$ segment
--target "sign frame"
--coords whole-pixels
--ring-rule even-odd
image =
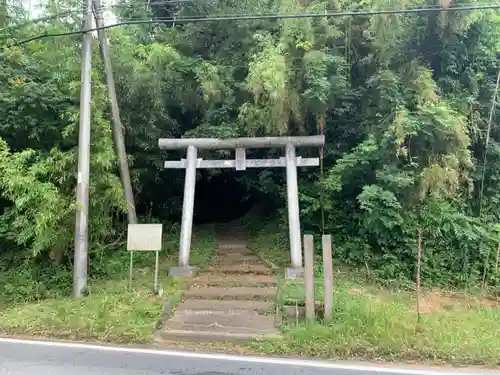
[[[158,279],[159,269],[159,253],[162,249],[163,239],[163,224],[150,224],[128,224],[127,233],[127,249],[130,253],[129,278],[129,288],[132,289],[133,267],[133,255],[134,251],[144,252],[148,252],[152,251],[155,252],[154,293],[159,293]]]

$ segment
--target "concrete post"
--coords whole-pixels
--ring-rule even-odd
[[[187,150],[187,164],[185,178],[183,205],[182,216],[180,242],[179,265],[184,267],[189,265],[189,258],[191,241],[193,218],[195,193],[196,175],[197,149],[193,146],[189,146]]]
[[[333,263],[332,244],[331,235],[322,235],[323,261],[324,287],[324,321],[329,324],[333,318]]]
[[[289,142],[286,146],[286,171],[287,189],[289,234],[291,257],[292,266],[294,270],[289,270],[288,275],[291,279],[299,275],[296,273],[301,273],[302,267],[302,257],[301,234],[299,211],[298,189],[296,157],[295,146]]]
[[[192,277],[196,275],[197,271],[194,267],[189,267],[189,260],[193,221],[195,193],[197,161],[197,148],[193,146],[189,146],[187,149],[185,181],[183,201],[183,206],[181,224],[180,244],[179,255],[179,266],[170,268],[169,273],[171,276],[180,277]]]
[[[311,323],[315,321],[315,283],[314,260],[314,242],[313,235],[304,235],[304,251],[305,265],[304,276],[305,298],[305,310],[306,320]]]
[[[92,11],[91,0],[84,0],[83,31],[83,38],[81,50],[81,78],[80,101],[80,113],[78,143],[78,166],[76,196],[76,212],[73,278],[73,298],[81,298],[87,285],[88,273],[88,243],[89,199],[90,161],[91,129],[91,92],[92,88],[91,83],[92,35],[90,31],[85,31],[92,27]]]

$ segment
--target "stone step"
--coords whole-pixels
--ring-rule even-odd
[[[275,320],[273,316],[254,314],[248,314],[248,311],[242,310],[234,310],[230,313],[225,313],[201,310],[193,310],[188,314],[176,314],[169,320],[165,322],[164,331],[174,330],[177,331],[193,331],[200,332],[213,331],[230,333],[260,335],[269,333],[273,333],[277,331]]]
[[[216,266],[212,267],[213,270],[220,273],[233,274],[247,274],[268,275],[272,275],[273,271],[268,267],[264,264],[258,264],[254,265],[223,265],[218,267]]]
[[[251,275],[245,274],[241,275],[233,274],[216,274],[204,274],[200,275],[192,281],[193,286],[194,285],[221,286],[225,287],[232,286],[244,286],[249,287],[272,286],[277,285],[278,281],[274,276],[262,275]]]
[[[160,343],[165,342],[218,342],[244,343],[261,338],[266,336],[257,334],[237,333],[232,333],[216,331],[200,331],[178,330],[170,330],[166,331],[161,331],[155,336],[155,340]],[[274,337],[279,337],[279,334],[270,334]]]
[[[183,296],[187,299],[191,298],[196,299],[205,299],[228,300],[251,300],[255,299],[260,300],[273,300],[276,296],[277,288],[269,287],[258,288],[248,287],[233,287],[229,288],[213,287],[202,287],[192,286],[190,289],[184,292]]]
[[[255,252],[249,249],[245,246],[234,246],[232,247],[228,245],[229,246],[225,246],[221,247],[220,244],[217,249],[216,254],[225,254],[246,255],[255,255]]]
[[[225,242],[220,242],[216,245],[218,249],[226,250],[230,250],[245,251],[245,250],[249,251],[244,241],[234,241],[228,242],[230,241],[223,241]]]
[[[253,256],[257,255],[255,252],[247,248],[242,248],[240,249],[220,249],[215,252],[215,255],[234,256]]]
[[[245,264],[250,265],[261,265],[266,266],[264,261],[258,257],[254,256],[224,256],[222,257],[214,257],[211,263],[220,266],[224,266],[241,265]]]
[[[214,256],[221,259],[228,258],[256,258],[260,259],[255,253],[250,251],[246,252],[234,251],[218,251]]]
[[[164,326],[159,335],[162,340],[173,341],[247,341],[267,335],[280,335],[273,316],[259,314],[254,310],[243,309],[239,310],[235,308],[238,304],[236,301],[227,301],[226,307],[232,306],[227,310],[220,310],[186,309],[184,303],[180,305],[175,314],[170,320],[166,321]],[[204,303],[209,302],[201,300]],[[198,307],[201,307],[201,302]]]
[[[265,332],[275,330],[275,321],[273,316],[269,315],[261,315],[252,310],[229,310],[225,311],[211,310],[185,310],[180,313],[176,312],[172,318],[166,322],[165,327],[175,329],[185,329],[192,326],[200,330],[211,330],[215,327],[226,329],[231,332]]]
[[[268,301],[252,300],[251,301],[245,300],[216,300],[190,299],[184,301],[177,305],[176,309],[176,313],[185,314],[186,311],[193,310],[204,310],[223,311],[243,310],[249,313],[257,313],[264,314],[270,312],[274,312],[275,307],[273,302]]]

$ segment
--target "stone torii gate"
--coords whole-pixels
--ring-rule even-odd
[[[303,147],[322,147],[325,141],[324,135],[318,136],[239,138],[227,139],[207,138],[159,139],[159,148],[164,150],[181,149],[187,149],[187,157],[177,161],[165,161],[164,168],[186,169],[183,203],[179,256],[179,266],[169,269],[170,275],[181,276],[195,276],[196,270],[189,265],[189,260],[192,232],[196,176],[196,169],[223,168],[234,168],[238,171],[242,171],[248,168],[286,167],[287,194],[290,248],[292,267],[287,270],[287,275],[292,278],[302,274],[302,253],[297,174],[297,167],[319,166],[319,158],[304,158],[296,156],[296,148]],[[246,159],[246,149],[253,148],[285,148],[285,156],[277,159]],[[235,149],[235,160],[204,160],[197,157],[198,149]]]

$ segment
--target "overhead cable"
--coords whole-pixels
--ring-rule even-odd
[[[423,8],[403,9],[381,10],[357,11],[325,12],[286,14],[258,14],[236,15],[204,16],[184,16],[149,19],[135,19],[123,21],[103,26],[78,31],[55,33],[45,33],[10,44],[6,48],[22,45],[34,41],[46,38],[67,36],[78,35],[83,33],[129,25],[154,24],[180,24],[204,22],[239,21],[266,20],[301,19],[310,18],[333,18],[344,17],[367,16],[397,14],[412,14],[417,13],[479,11],[500,9],[500,4],[492,4],[494,5],[472,6],[449,7],[443,8]]]

